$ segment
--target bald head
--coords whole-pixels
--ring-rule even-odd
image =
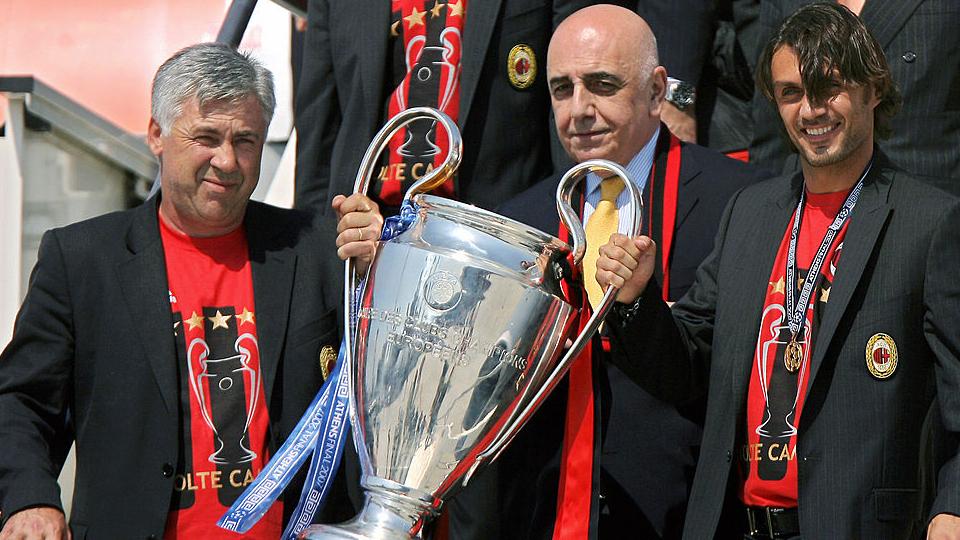
[[[559,25],[552,36],[548,51],[548,67],[555,54],[563,54],[567,49],[566,45],[579,45],[589,47],[604,43],[622,50],[628,58],[636,60],[639,73],[648,74],[659,64],[656,39],[649,25],[635,12],[619,6],[607,4],[601,4],[584,8],[572,14]]]
[[[666,85],[666,71],[658,64],[656,40],[650,28],[644,20],[632,11],[614,5],[595,5],[575,12],[558,26],[551,40],[547,57],[547,74],[559,137],[568,153],[577,162],[599,158],[611,160],[626,166],[655,133],[660,121],[660,110]]]

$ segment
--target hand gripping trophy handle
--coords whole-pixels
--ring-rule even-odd
[[[629,236],[633,237],[640,233],[642,216],[642,194],[623,167],[608,160],[595,159],[580,163],[568,170],[561,179],[556,192],[556,202],[561,221],[571,234],[573,263],[580,265],[586,250],[586,236],[578,214],[571,205],[571,197],[577,184],[591,172],[600,174],[607,173],[620,177],[630,196],[630,203],[624,207],[628,212],[625,220],[622,212],[620,216],[621,230],[624,223],[629,226]],[[479,465],[496,459],[539,406],[555,387],[602,323],[614,303],[618,288],[611,285],[607,288],[599,306],[595,310],[584,328],[540,388],[521,411],[486,451],[479,455],[476,463],[464,479],[465,485]],[[598,245],[590,249],[599,249]]]

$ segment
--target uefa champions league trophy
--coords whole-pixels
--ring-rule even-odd
[[[625,211],[632,236],[640,231],[640,193],[621,166],[601,160],[582,163],[564,174],[557,191],[557,206],[562,221],[570,232],[572,247],[552,236],[496,214],[462,203],[423,193],[449,179],[459,164],[462,144],[457,127],[449,117],[431,108],[406,109],[388,122],[369,146],[358,173],[355,192],[365,193],[378,155],[396,131],[415,119],[434,118],[447,134],[449,152],[443,164],[413,184],[404,197],[417,211],[409,228],[380,244],[365,280],[358,307],[353,305],[355,279],[352,262],[347,261],[345,273],[347,310],[356,314],[357,331],[344,339],[351,394],[351,425],[362,468],[362,485],[366,492],[366,503],[358,516],[342,525],[314,525],[300,533],[304,539],[408,539],[414,537],[426,522],[437,515],[442,502],[468,481],[477,468],[496,457],[551,391],[601,323],[617,292],[612,287],[578,336],[574,336],[580,308],[565,302],[559,281],[569,269],[565,262],[572,252],[574,264],[580,263],[587,243],[579,218],[569,203],[574,185],[590,171],[620,175],[633,197],[632,211]],[[566,338],[573,337],[572,346],[564,352]]]

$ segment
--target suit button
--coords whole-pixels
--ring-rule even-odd
[[[162,467],[162,474],[165,478],[169,478],[173,476],[174,472],[174,468],[173,467],[170,463],[164,463]]]
[[[728,450],[727,452],[726,450],[726,457],[725,455],[726,461],[727,463],[731,462],[732,458],[732,452]]]
[[[906,51],[902,56],[902,58],[905,62],[910,63],[914,62],[916,60],[917,56],[913,51]]]
[[[152,534],[146,537],[146,540],[157,540],[157,536]]]

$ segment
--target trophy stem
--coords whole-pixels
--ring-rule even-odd
[[[425,493],[407,489],[400,491],[376,484],[393,483],[379,479],[367,479],[363,483],[366,490],[364,506],[358,515],[349,521],[336,525],[314,525],[305,529],[298,538],[302,540],[409,540],[414,538],[426,522],[437,516],[440,501]]]

